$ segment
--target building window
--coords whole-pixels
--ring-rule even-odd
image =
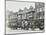
[[[42,8],[40,8],[40,12],[42,12]]]
[[[38,7],[37,12],[40,12],[40,9]]]

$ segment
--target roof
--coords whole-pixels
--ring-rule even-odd
[[[25,11],[27,12],[24,11],[22,12],[18,12],[18,14],[27,14],[32,12],[33,13],[36,11]]]

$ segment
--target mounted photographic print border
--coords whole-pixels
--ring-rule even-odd
[[[17,33],[21,34],[24,33],[22,34],[29,33],[37,33],[44,32],[44,11],[45,13],[44,9],[45,5],[44,7],[44,2],[36,2],[32,1],[34,2],[28,1],[20,1],[16,0],[18,1],[14,0],[5,0],[6,4],[5,2],[6,7],[4,8],[6,8],[5,17],[5,33],[6,35],[9,34],[19,34]]]

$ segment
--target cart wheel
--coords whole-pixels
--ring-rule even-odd
[[[45,28],[43,27],[39,27],[40,30],[43,30]]]
[[[40,28],[40,30],[43,30],[45,28]]]

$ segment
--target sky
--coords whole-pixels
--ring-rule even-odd
[[[19,9],[22,9],[23,11],[24,7],[27,7],[28,10],[30,6],[33,6],[35,9],[35,3],[32,3],[28,2],[30,3],[26,2],[22,2],[10,1],[6,1],[6,10],[13,11],[14,12],[18,12]]]

